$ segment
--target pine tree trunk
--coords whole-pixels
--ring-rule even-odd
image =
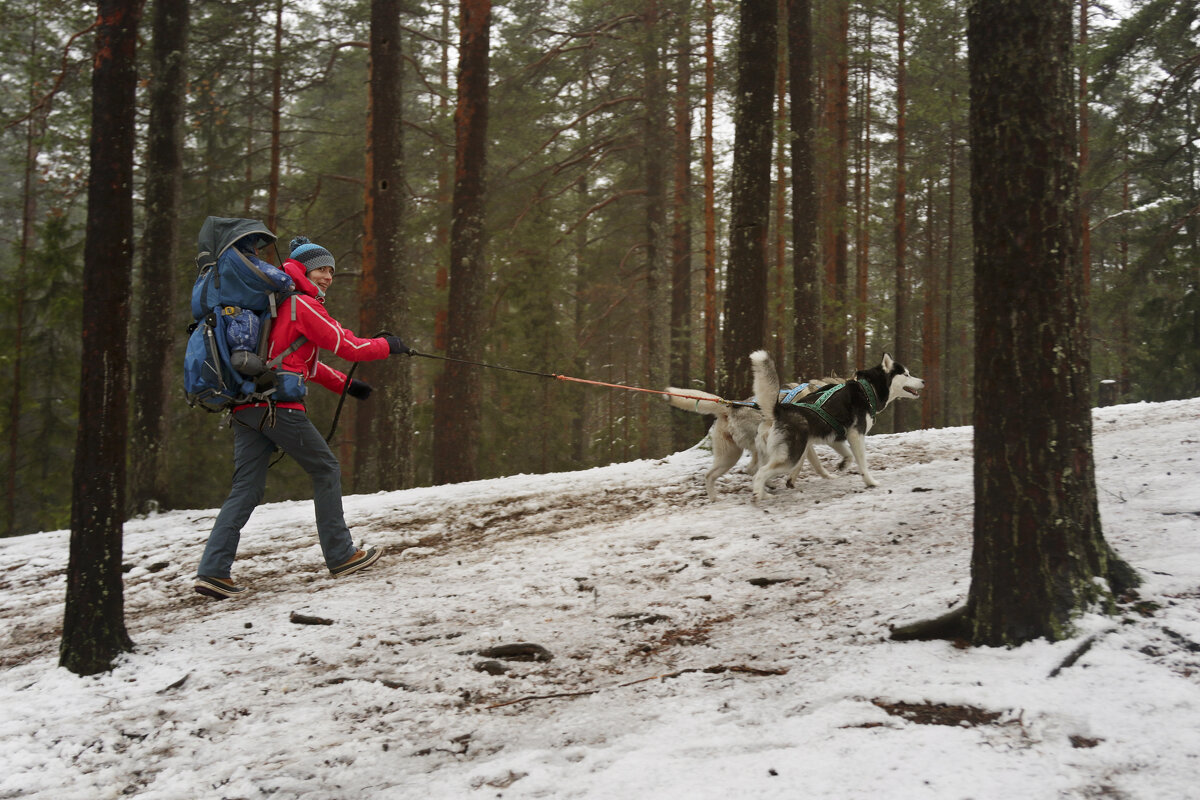
[[[956,244],[956,221],[958,138],[955,116],[958,110],[957,94],[952,93],[948,149],[949,155],[948,174],[947,227],[944,280],[943,285],[943,317],[942,362],[944,371],[951,362],[952,347],[955,337],[956,316],[954,312],[954,287]],[[940,383],[942,387],[942,405],[945,425],[957,425],[961,415],[951,415],[953,381],[943,379]]]
[[[704,374],[705,386],[711,389],[717,386],[717,313],[715,183],[714,130],[715,66],[714,20],[716,14],[713,0],[705,0],[705,85],[704,96],[705,118],[703,140],[704,204],[705,236],[705,302],[704,315],[705,367]]]
[[[722,350],[723,374],[719,393],[725,397],[747,397],[751,392],[750,353],[766,345],[766,238],[769,230],[773,128],[773,101],[776,54],[776,0],[745,0],[741,3],[737,53],[737,84],[735,108],[735,135],[731,198],[730,243]]]
[[[790,69],[787,65],[787,0],[778,0],[775,9],[776,28],[780,32],[776,36],[775,51],[778,64],[775,69],[775,130],[781,132],[775,142],[775,156],[774,160],[775,180],[772,203],[775,224],[772,230],[772,274],[768,293],[770,308],[770,328],[767,332],[770,353],[778,366],[792,363],[788,356],[787,339],[792,327],[787,317],[787,305],[785,291],[787,284],[787,151],[791,138],[786,132],[791,120],[787,112],[787,80]]]
[[[830,4],[822,4],[821,31],[822,46],[819,57],[819,83],[820,113],[818,125],[819,154],[817,175],[819,198],[819,271],[822,288],[822,361],[827,373],[836,373],[841,360],[837,354],[837,339],[835,331],[839,300],[836,283],[836,231],[838,212],[836,197],[837,176],[836,157],[836,99],[838,38],[836,32],[836,14],[829,11]],[[832,0],[837,4],[843,0]]]
[[[872,75],[873,19],[868,19],[867,41],[864,56],[864,88],[861,100],[862,116],[860,139],[862,154],[858,185],[859,198],[856,249],[856,266],[854,330],[855,336],[853,365],[859,368],[867,366],[866,337],[868,322],[868,294],[870,263],[871,208],[872,121]]]
[[[13,303],[13,343],[10,357],[12,364],[11,382],[9,386],[8,433],[8,463],[6,493],[5,537],[18,534],[17,502],[18,490],[17,474],[21,464],[21,452],[20,443],[25,354],[25,318],[29,256],[34,244],[37,197],[34,187],[42,134],[45,129],[45,113],[31,113],[25,127],[25,162],[22,180],[22,215],[18,261],[14,276]],[[29,73],[29,103],[31,108],[36,106],[39,76],[33,75],[38,38],[36,29],[30,34]]]
[[[922,316],[922,357],[921,374],[926,383],[921,397],[922,405],[922,428],[933,428],[942,426],[941,389],[943,370],[942,364],[941,303],[941,264],[937,256],[935,180],[928,179],[926,193],[926,248],[924,264],[924,304]]]
[[[269,230],[276,231],[282,155],[281,130],[283,101],[282,92],[282,77],[284,65],[283,46],[284,31],[283,20],[284,0],[276,0],[275,12],[274,39],[272,53],[272,70],[270,162],[268,175],[267,200],[267,215],[266,224]]]
[[[894,307],[895,313],[895,340],[892,345],[893,358],[903,363],[908,360],[910,351],[909,292],[909,281],[907,271],[907,127],[906,91],[907,87],[906,22],[905,0],[899,0],[897,19],[897,75],[896,168],[897,174],[893,228],[895,255]],[[898,432],[907,430],[909,426],[905,403],[898,403],[893,412],[893,430]]]
[[[70,546],[60,664],[76,674],[87,675],[109,670],[116,655],[133,647],[125,626],[122,573],[122,523],[124,510],[126,439],[128,424],[128,347],[133,229],[133,151],[135,143],[136,47],[141,0],[100,0],[92,84],[92,125],[84,269],[84,293],[79,418],[73,477]]]
[[[789,69],[787,65],[788,38],[786,34],[787,0],[777,0],[777,27],[784,34],[777,36],[777,64],[775,86],[776,114],[775,127],[781,133],[775,142],[773,201],[772,257],[770,262],[772,267],[771,289],[768,293],[770,308],[768,339],[775,364],[786,365],[790,363],[787,345],[792,326],[787,316],[785,288],[786,288],[788,227],[787,223],[788,165],[788,146],[790,137],[782,132],[788,130],[787,87]]]
[[[255,185],[253,169],[256,155],[255,134],[258,128],[256,118],[257,103],[249,103],[247,110],[247,117],[245,127],[243,187],[243,199],[242,216],[247,218],[255,215],[254,208]],[[259,92],[256,76],[256,58],[252,56],[247,59],[248,63],[245,84],[245,91],[248,96],[257,96]],[[207,187],[211,192],[212,188],[210,175],[215,175],[217,171],[213,169],[204,169]],[[216,137],[210,135],[206,142],[209,149],[215,149]],[[248,42],[245,49],[249,53],[255,49]],[[205,156],[212,156],[211,151]]]
[[[691,14],[690,3],[685,0],[682,6],[676,37],[676,89],[674,95],[674,157],[672,249],[671,331],[672,344],[670,381],[673,386],[690,387],[692,376],[692,274],[691,159],[692,155],[691,84],[691,39],[690,32]],[[672,419],[672,447],[677,450],[689,447],[703,435],[702,421],[694,415],[673,414]]]
[[[152,9],[152,45],[149,124],[147,134],[144,229],[141,279],[137,287],[138,311],[135,321],[129,491],[130,506],[136,514],[175,505],[168,497],[167,457],[171,442],[168,410],[175,395],[171,390],[178,333],[174,326],[175,287],[179,250],[183,171],[183,128],[186,83],[186,53],[189,25],[188,0],[157,0]]]
[[[1078,131],[1079,169],[1081,179],[1086,178],[1088,173],[1090,160],[1088,82],[1088,14],[1091,0],[1079,0],[1079,19],[1078,32],[1080,57],[1078,61],[1079,97]],[[1080,218],[1081,246],[1080,255],[1084,292],[1090,295],[1091,266],[1090,195],[1084,192],[1079,208]]]
[[[818,208],[816,195],[814,142],[815,126],[815,105],[813,75],[813,37],[811,0],[788,0],[787,11],[789,110],[789,125],[791,136],[791,201],[793,256],[793,374],[798,379],[823,375],[822,302],[817,243],[817,224]]]
[[[666,175],[671,161],[663,156],[670,151],[669,125],[666,114],[668,104],[659,43],[660,14],[657,0],[647,0],[643,25],[644,102],[643,107],[643,169],[646,187],[645,220],[647,290],[647,367],[645,379],[649,386],[663,387],[670,381],[671,335],[670,273],[667,268]],[[670,440],[670,408],[664,403],[643,396],[639,400],[643,420],[641,457],[664,455]]]
[[[850,299],[848,283],[848,238],[849,106],[849,23],[850,5],[848,0],[838,0],[836,7],[836,51],[833,108],[834,113],[833,126],[836,146],[833,163],[833,207],[830,211],[833,226],[833,270],[831,287],[832,313],[827,315],[832,322],[830,350],[833,359],[826,364],[835,375],[852,375],[856,365],[847,364]]]
[[[450,250],[449,302],[447,328],[447,357],[466,360],[478,360],[482,354],[482,300],[486,267],[484,263],[484,203],[488,113],[489,51],[491,0],[461,0],[458,100],[455,117],[456,155]],[[476,368],[448,361],[435,384],[433,476],[435,484],[474,480],[478,473],[477,461],[482,403],[480,371]]]
[[[400,15],[402,8],[401,0],[372,0],[369,52],[369,109],[367,121],[365,221],[362,276],[360,283],[360,336],[371,336],[385,330],[404,337],[408,322],[403,235],[405,213],[403,132],[401,112],[403,61]],[[396,490],[413,484],[412,438],[412,395],[409,359],[392,357],[386,361],[360,365],[364,380],[382,389],[357,408],[355,491]]]
[[[585,299],[592,284],[589,267],[590,263],[586,257],[590,235],[588,220],[586,214],[575,228],[575,268],[573,297],[574,301],[574,339],[577,344],[573,361],[576,375],[586,375],[588,367],[587,349],[584,343],[588,305]],[[590,393],[587,398],[576,406],[572,420],[572,453],[576,464],[585,464],[590,450],[587,433],[590,410],[597,407],[593,404],[601,400]],[[591,206],[591,190],[587,175],[582,175],[576,186],[579,208],[586,209]],[[579,134],[582,141],[588,141],[590,133],[588,123],[585,118],[580,124]],[[585,85],[583,92],[584,107],[588,105],[589,94]]]
[[[436,297],[434,316],[434,335],[433,348],[437,351],[446,351],[447,345],[448,299],[449,271],[444,260],[440,256],[449,246],[449,226],[444,222],[446,215],[439,215],[435,233],[436,251],[439,255],[434,282]],[[439,93],[438,104],[441,115],[448,115],[449,105],[450,67],[450,14],[451,0],[442,0],[441,35],[442,42],[439,60],[440,85],[446,89]],[[449,207],[452,201],[451,178],[453,163],[447,148],[439,148],[437,159],[437,202],[440,207]]]
[[[970,10],[971,174],[976,271],[975,493],[976,501],[972,578],[966,613],[971,642],[988,645],[1016,645],[1042,636],[1055,641],[1070,635],[1071,617],[1138,582],[1136,576],[1107,546],[1101,530],[1093,466],[1089,350],[1085,336],[1087,311],[1079,252],[1078,175],[1071,74],[1073,0],[978,0]]]

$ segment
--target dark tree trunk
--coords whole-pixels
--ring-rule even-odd
[[[927,208],[925,221],[924,302],[922,321],[922,359],[921,374],[926,382],[922,397],[922,428],[934,428],[944,425],[941,402],[943,368],[941,319],[942,267],[937,255],[935,180],[930,179],[927,183]]]
[[[1078,49],[1082,56],[1079,60],[1079,89],[1078,132],[1079,169],[1081,177],[1087,176],[1090,165],[1090,146],[1087,56],[1088,52],[1089,8],[1092,0],[1079,0]],[[1080,256],[1084,295],[1090,294],[1091,269],[1090,196],[1085,193],[1080,204]]]
[[[774,108],[773,98],[776,63],[776,36],[777,6],[775,0],[745,0],[741,3],[740,26],[738,38],[734,157],[732,180],[729,263],[726,288],[722,359],[723,371],[720,393],[726,397],[743,398],[751,393],[750,353],[766,346],[766,242],[769,229]]]
[[[787,270],[788,213],[787,209],[788,163],[788,147],[791,138],[787,133],[789,123],[787,83],[788,79],[787,54],[788,38],[786,34],[787,0],[777,0],[777,62],[775,91],[776,117],[775,125],[780,134],[774,144],[775,155],[773,161],[774,176],[772,205],[774,221],[771,246],[769,303],[771,307],[768,332],[769,348],[776,364],[786,366],[791,362],[787,339],[792,332],[791,319],[787,316],[785,288],[788,289]]]
[[[717,385],[717,312],[715,182],[714,132],[715,64],[714,22],[715,12],[713,0],[705,0],[705,81],[704,100],[705,114],[702,161],[704,178],[705,262],[704,318],[705,322],[704,340],[705,344],[704,384],[711,389]]]
[[[278,203],[280,184],[282,149],[281,132],[283,97],[282,92],[282,78],[284,65],[283,42],[285,32],[283,22],[284,0],[276,0],[271,78],[272,82],[271,114],[270,164],[268,178],[268,207],[266,224],[269,230],[276,231]]]
[[[691,387],[692,369],[692,277],[691,162],[692,158],[691,71],[690,3],[685,3],[678,26],[676,49],[676,89],[674,97],[674,189],[673,194],[671,322],[671,384],[680,387]],[[689,447],[703,435],[702,420],[694,415],[674,414],[672,418],[673,448],[678,449]]]
[[[850,5],[848,0],[839,0],[836,6],[836,53],[834,82],[831,88],[834,94],[832,107],[834,114],[832,125],[836,148],[832,168],[834,204],[828,211],[833,225],[832,281],[829,286],[830,308],[824,316],[834,325],[828,334],[830,339],[826,344],[831,354],[825,364],[834,375],[852,375],[856,365],[847,364],[851,298],[848,285],[848,245],[849,89],[849,23]]]
[[[18,253],[18,261],[14,276],[13,301],[13,345],[9,356],[12,364],[11,381],[9,388],[8,431],[8,469],[6,489],[6,523],[3,536],[16,535],[18,529],[17,508],[18,485],[17,476],[20,465],[20,442],[25,352],[25,310],[27,299],[27,269],[34,242],[34,230],[37,205],[35,186],[40,144],[46,123],[46,111],[31,113],[25,127],[25,146],[26,156],[22,179],[22,217]],[[37,102],[38,76],[34,74],[38,37],[36,28],[30,33],[29,74],[29,103],[33,108]]]
[[[406,209],[404,190],[404,159],[401,109],[403,60],[400,18],[401,0],[373,0],[371,7],[367,124],[365,222],[362,277],[360,283],[360,335],[371,336],[385,329],[404,338],[408,321],[404,263],[403,226]],[[360,368],[367,383],[379,383],[385,389],[357,408],[355,486],[358,492],[401,489],[413,484],[412,435],[412,395],[409,359],[392,358],[385,362],[365,363]]]
[[[463,0],[460,5],[460,63],[456,115],[456,158],[451,231],[447,353],[450,358],[478,360],[482,347],[481,305],[485,273],[484,256],[484,201],[488,105],[490,0]],[[434,444],[433,477],[435,483],[465,482],[476,477],[482,399],[479,369],[448,361],[436,382],[434,413]]]
[[[866,339],[868,324],[868,294],[870,265],[872,196],[871,191],[872,147],[872,86],[873,64],[872,58],[873,40],[873,19],[869,18],[868,23],[864,71],[864,84],[859,104],[861,111],[861,129],[859,140],[861,153],[859,174],[856,182],[857,204],[856,269],[854,315],[854,353],[853,364],[859,367],[867,366]]]
[[[905,0],[899,0],[897,20],[897,69],[896,168],[897,174],[893,225],[895,256],[894,308],[895,316],[895,340],[892,346],[894,357],[902,363],[908,361],[913,349],[910,345],[909,296],[909,281],[907,267],[907,121],[906,95],[907,91],[906,14]],[[908,416],[905,403],[896,405],[893,415],[893,427],[895,431],[908,430]]]
[[[447,345],[448,301],[449,269],[446,263],[440,259],[435,271],[434,285],[436,301],[434,315],[434,336],[432,347],[439,351],[446,351]],[[452,4],[444,0],[441,20],[441,45],[439,59],[440,86],[447,88],[438,97],[439,114],[449,115],[450,102],[448,88],[450,84],[450,11]],[[452,190],[453,157],[449,148],[438,148],[437,159],[437,203],[444,208],[452,204]],[[435,253],[446,252],[450,236],[448,218],[439,214],[435,232]]]
[[[955,335],[956,323],[961,324],[961,320],[955,320],[954,287],[956,246],[956,220],[958,137],[957,126],[952,115],[949,131],[948,151],[949,155],[948,173],[947,226],[943,296],[942,364],[944,370],[951,363],[952,347]],[[957,425],[961,415],[952,415],[952,381],[941,380],[943,417],[946,425]],[[952,92],[951,99],[952,114],[957,112],[957,94]]]
[[[183,171],[183,125],[186,82],[186,52],[189,24],[188,0],[157,0],[153,5],[149,124],[147,135],[145,194],[145,221],[140,284],[137,288],[138,310],[135,320],[129,492],[131,509],[136,513],[147,513],[156,507],[169,508],[167,454],[171,443],[168,411],[175,396],[171,389],[178,331],[174,329],[175,281],[178,260]]]
[[[978,645],[1017,645],[1041,637],[1056,641],[1071,635],[1071,620],[1078,612],[1111,603],[1113,595],[1137,583],[1137,575],[1111,551],[1102,535],[1093,468],[1089,355],[1081,323],[1086,317],[1079,252],[1076,151],[1071,66],[1073,0],[976,0],[969,17],[971,186],[975,257],[975,519],[970,591],[963,612],[942,621],[942,632],[960,635]]]
[[[666,182],[671,160],[663,155],[670,152],[670,127],[667,119],[668,99],[659,44],[661,21],[657,0],[647,0],[643,22],[643,52],[644,84],[642,160],[646,191],[645,220],[647,292],[648,305],[646,321],[647,361],[646,381],[648,386],[665,386],[670,379],[671,326],[670,274],[667,268]],[[639,397],[642,418],[640,456],[647,457],[663,455],[670,441],[671,413],[666,404]]]
[[[100,0],[92,85],[92,126],[84,266],[81,389],[73,481],[70,548],[60,664],[81,676],[109,670],[116,655],[133,647],[124,622],[122,552],[129,375],[127,338],[130,309],[133,227],[133,151],[135,142],[136,46],[141,0]]]

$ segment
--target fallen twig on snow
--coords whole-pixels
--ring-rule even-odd
[[[1086,639],[1079,645],[1056,667],[1049,673],[1048,677],[1053,678],[1060,674],[1063,670],[1072,666],[1086,653],[1090,650],[1098,638],[1096,634]]]

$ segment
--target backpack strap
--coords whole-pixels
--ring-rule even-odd
[[[279,366],[285,358],[293,353],[307,342],[307,337],[301,335],[286,349],[274,358],[267,362],[266,368],[273,369]]]

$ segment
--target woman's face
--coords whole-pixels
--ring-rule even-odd
[[[327,266],[313,269],[307,273],[308,278],[320,289],[322,293],[327,293],[329,288],[332,283],[334,275],[333,268]]]

